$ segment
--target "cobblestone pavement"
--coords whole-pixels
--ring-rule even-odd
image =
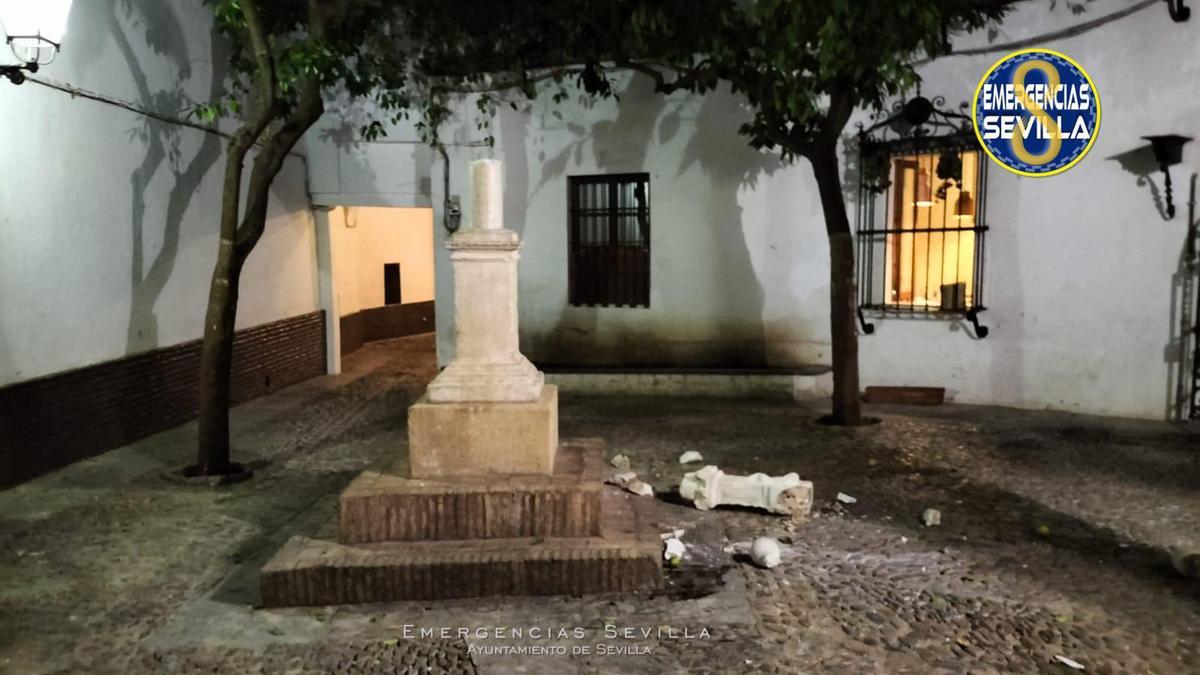
[[[0,493],[0,673],[776,672],[851,673],[1072,672],[1055,657],[1067,657],[1098,673],[1200,673],[1200,580],[1175,574],[1167,561],[1167,549],[1200,550],[1200,435],[1162,424],[978,407],[871,408],[883,423],[852,430],[816,425],[819,410],[784,402],[563,396],[561,422],[563,435],[603,437],[658,487],[662,527],[684,527],[690,557],[661,594],[627,597],[500,599],[279,610],[257,610],[257,570],[290,535],[326,530],[340,490],[358,471],[394,460],[406,451],[405,410],[433,374],[432,340],[426,336],[369,345],[349,359],[347,375],[310,381],[235,410],[235,455],[257,471],[252,481],[222,488],[191,488],[164,481],[160,474],[189,462],[196,428],[190,424]],[[791,530],[782,519],[746,510],[695,511],[672,492],[684,470],[675,459],[688,449],[732,473],[796,471],[816,484],[817,518]],[[739,547],[762,533],[785,542],[784,562],[770,571],[746,564]],[[929,506],[942,512],[942,525],[925,529],[919,515]],[[859,499],[848,506],[833,499],[839,491]]]

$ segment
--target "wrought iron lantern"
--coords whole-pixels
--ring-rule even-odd
[[[60,50],[63,37],[65,33],[72,0],[0,0],[0,23],[5,35],[5,41],[18,63],[10,65],[0,65],[0,76],[7,77],[13,84],[22,84],[26,78],[25,71],[33,73],[52,62]]]
[[[1167,219],[1173,218],[1175,214],[1175,207],[1173,202],[1172,185],[1169,170],[1170,166],[1178,164],[1182,161],[1182,153],[1183,145],[1192,140],[1191,138],[1172,134],[1141,137],[1151,143],[1155,159],[1158,163],[1164,175],[1166,209]]]

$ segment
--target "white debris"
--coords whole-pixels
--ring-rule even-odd
[[[941,515],[940,511],[930,508],[924,510],[922,517],[922,522],[927,527],[939,526],[941,522]]]
[[[1186,577],[1200,578],[1200,552],[1176,546],[1169,548],[1169,553],[1172,567],[1179,574]]]
[[[714,465],[708,465],[697,471],[686,473],[681,482],[679,490],[681,496],[693,502],[697,509],[706,510],[722,505],[736,505],[762,508],[774,513],[791,514],[796,505],[811,501],[799,498],[794,493],[788,500],[780,499],[788,489],[796,488],[811,493],[812,482],[801,481],[796,473],[790,473],[783,476],[773,477],[758,473],[747,476],[728,475]]]
[[[769,537],[759,537],[753,541],[750,551],[751,558],[755,564],[761,567],[769,569],[778,565],[781,561],[781,549],[778,541]]]
[[[610,462],[613,467],[624,470],[630,468],[631,464],[629,458],[623,454],[618,454],[611,458]]]
[[[846,504],[855,504],[858,500],[854,497],[842,492],[838,492],[836,496],[836,501]]]
[[[663,554],[664,560],[674,565],[678,565],[677,559],[681,561],[686,552],[686,546],[680,539],[673,537],[668,539],[664,543],[664,550]]]
[[[660,536],[664,542],[672,538],[681,539],[686,530],[681,528],[679,529],[675,529],[671,531],[663,533]]]
[[[630,492],[639,496],[651,496],[655,493],[653,487],[647,483],[638,479],[634,479],[625,486],[625,489]]]
[[[1084,665],[1065,656],[1061,655],[1054,655],[1055,660],[1075,670],[1086,670]]]
[[[678,460],[680,464],[686,464],[699,462],[703,461],[703,456],[699,452],[692,450],[683,453]]]
[[[637,478],[637,474],[632,471],[622,471],[614,474],[610,476],[607,482],[622,488],[626,487]]]

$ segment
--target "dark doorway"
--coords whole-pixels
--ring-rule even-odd
[[[402,302],[400,264],[398,263],[384,263],[384,301],[386,305],[399,304]]]

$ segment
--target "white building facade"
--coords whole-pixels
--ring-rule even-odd
[[[806,161],[783,167],[774,154],[751,150],[736,129],[748,116],[741,98],[724,90],[708,96],[657,95],[645,76],[623,75],[615,82],[619,100],[499,107],[491,126],[495,148],[462,146],[481,140],[472,103],[442,136],[461,145],[448,147],[451,195],[462,193],[469,159],[488,156],[505,160],[505,222],[524,238],[520,283],[522,351],[539,364],[577,366],[790,367],[829,363],[828,249],[816,186]],[[1176,417],[1190,387],[1188,323],[1196,308],[1187,306],[1181,258],[1188,238],[1189,183],[1200,164],[1200,148],[1186,148],[1183,164],[1171,168],[1178,214],[1167,220],[1162,202],[1163,179],[1142,136],[1170,133],[1200,137],[1200,22],[1174,23],[1161,4],[1100,1],[1089,3],[1084,14],[1027,2],[993,35],[970,35],[954,41],[959,52],[922,66],[922,95],[944,98],[949,109],[972,97],[978,81],[995,61],[1021,46],[1039,46],[1067,53],[1091,73],[1103,110],[1098,138],[1086,158],[1067,172],[1048,178],[1019,177],[993,165],[986,175],[986,243],[979,272],[987,309],[977,316],[989,335],[982,339],[963,317],[873,319],[874,334],[860,336],[862,385],[940,386],[953,401],[1159,419]],[[569,197],[572,178],[643,174],[648,180],[649,306],[590,306],[571,303]],[[857,208],[855,122],[871,123],[864,112],[847,127],[845,188],[852,220]],[[439,357],[444,363],[452,347],[452,317],[443,312],[438,318]],[[453,280],[439,247],[437,298],[450,298]],[[431,201],[441,222],[441,162],[434,158]]]
[[[617,73],[618,99],[553,104],[548,97],[499,108],[481,132],[473,100],[442,128],[439,151],[422,144],[410,126],[374,143],[358,142],[355,132],[365,117],[338,101],[288,161],[273,187],[266,233],[243,270],[238,331],[248,354],[235,375],[235,388],[247,398],[338,367],[339,357],[364,339],[423,329],[434,320],[434,305],[450,308],[454,288],[447,252],[442,247],[453,219],[444,207],[449,196],[466,208],[470,159],[493,157],[504,161],[506,225],[521,233],[520,334],[522,351],[540,366],[789,370],[829,364],[829,256],[819,199],[808,163],[781,164],[776,154],[753,151],[736,131],[749,115],[743,99],[724,88],[708,96],[657,95],[646,77]],[[21,87],[0,81],[0,485],[189,419],[195,392],[185,388],[200,335],[216,244],[225,138],[170,119],[185,117],[195,102],[213,100],[226,78],[221,41],[213,37],[210,8],[191,2],[74,3],[63,54]],[[986,172],[986,233],[966,294],[984,288],[986,339],[960,313],[923,318],[871,318],[875,332],[859,336],[863,385],[945,386],[952,401],[1159,419],[1179,417],[1191,385],[1194,270],[1186,266],[1191,181],[1200,166],[1200,148],[1186,145],[1182,164],[1171,168],[1178,215],[1167,219],[1163,208],[1163,174],[1148,159],[1144,135],[1200,136],[1200,19],[1172,22],[1162,2],[1097,0],[1077,15],[1068,4],[1026,3],[996,31],[955,39],[956,54],[922,65],[922,94],[951,108],[971,98],[978,80],[992,63],[1014,49],[1030,45],[1065,51],[1095,79],[1102,104],[1101,131],[1087,158],[1062,175],[1035,180],[997,168]],[[908,303],[944,306],[958,278],[880,262]],[[604,261],[572,249],[588,236],[622,241],[619,284],[587,285]],[[845,132],[845,188],[852,217],[858,208],[855,122]],[[452,311],[436,313],[439,362],[451,359],[454,331]],[[572,206],[578,216],[601,205],[619,213],[572,227]],[[945,237],[939,258],[921,259],[926,266],[947,269]],[[29,448],[28,439],[47,439],[47,448]],[[292,348],[272,351],[282,333]]]

